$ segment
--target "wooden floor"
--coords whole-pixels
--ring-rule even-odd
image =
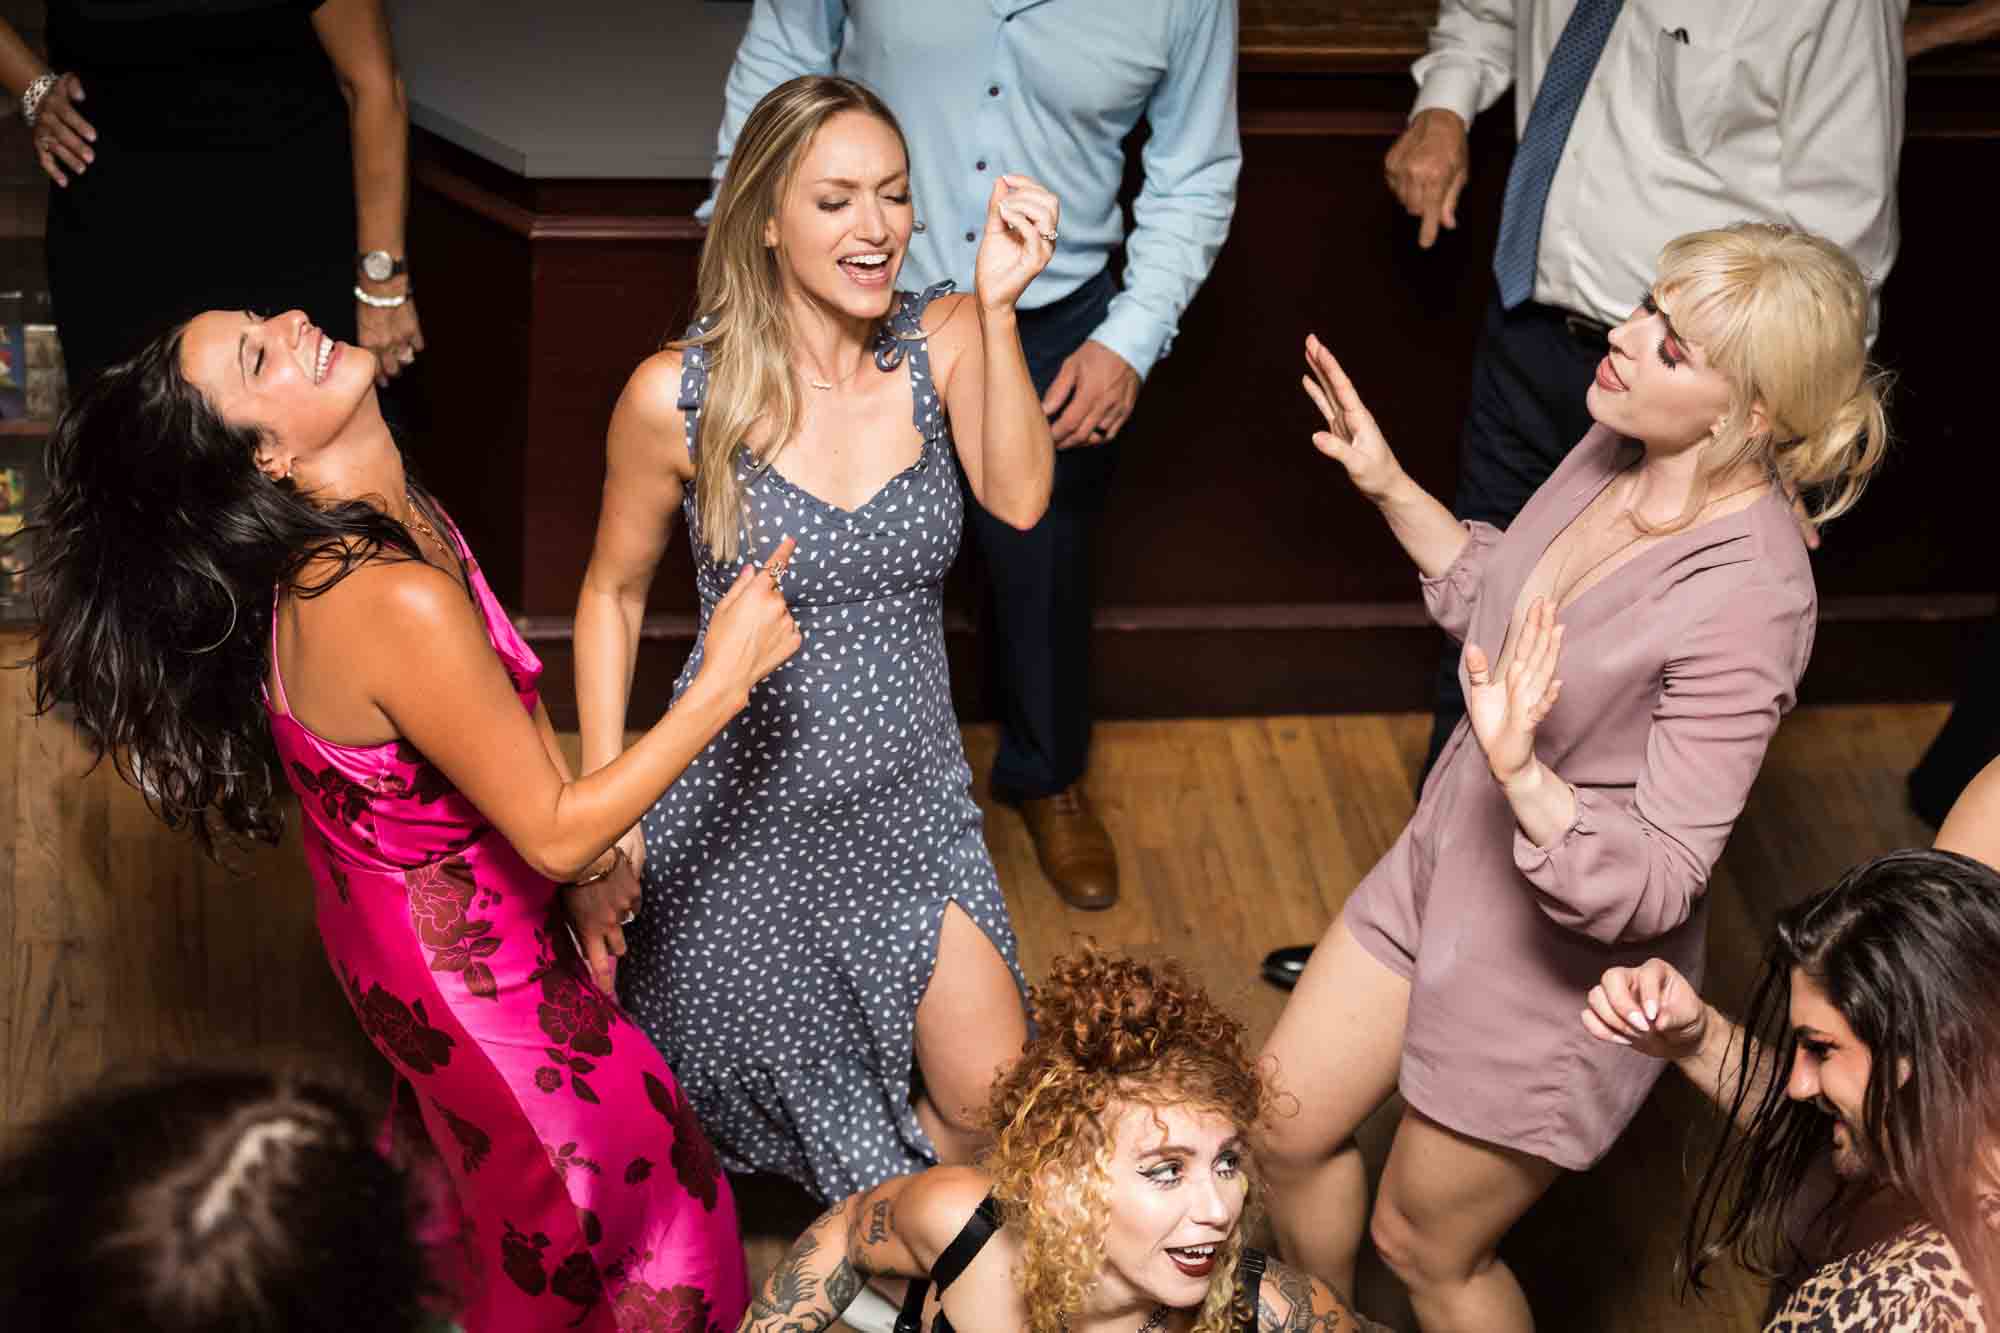
[[[0,671],[0,1127],[17,1125],[109,1069],[169,1060],[300,1059],[343,1068],[373,1086],[386,1086],[385,1068],[364,1042],[330,975],[313,932],[306,875],[295,845],[242,855],[235,874],[203,862],[188,840],[167,834],[107,768],[94,773],[62,724],[28,717],[25,672]],[[1104,724],[1089,787],[1120,848],[1125,900],[1111,911],[1086,915],[1062,907],[1038,872],[1025,828],[1011,811],[989,805],[987,832],[1032,976],[1077,939],[1183,959],[1261,1040],[1284,998],[1254,978],[1255,963],[1268,948],[1315,937],[1407,818],[1428,721],[1411,715]],[[1729,1004],[1745,990],[1765,926],[1777,910],[1863,857],[1930,837],[1904,809],[1901,779],[1943,717],[1939,706],[1825,709],[1795,714],[1783,727],[1712,885],[1712,995]],[[1622,1333],[1754,1327],[1762,1292],[1740,1276],[1697,1307],[1678,1303],[1671,1268],[1687,1190],[1683,1159],[1706,1108],[1669,1076],[1618,1148],[1595,1173],[1564,1180],[1512,1235],[1506,1249],[1546,1329]],[[740,1192],[755,1267],[766,1265],[809,1206],[784,1190],[751,1182]],[[1378,1318],[1402,1319],[1394,1284],[1378,1271],[1364,1274],[1362,1300]],[[973,727],[966,738],[975,771],[984,771],[995,744],[990,729]],[[1363,1137],[1379,1165],[1386,1114]],[[0,636],[0,661],[18,661],[26,644]]]

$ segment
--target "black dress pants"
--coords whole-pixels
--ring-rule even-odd
[[[1094,606],[1094,534],[1107,499],[1119,447],[1115,442],[1057,451],[1051,505],[1041,521],[1024,532],[988,514],[967,492],[967,509],[982,552],[991,596],[989,673],[1000,694],[1002,735],[991,778],[992,789],[1010,799],[1040,798],[1061,791],[1081,778],[1087,763],[1091,723],[1090,641]],[[1116,288],[1107,271],[1052,305],[1019,314],[1019,330],[1035,391],[1045,394],[1064,363],[1101,323]]]
[[[1592,425],[1584,397],[1607,346],[1602,328],[1554,307],[1530,303],[1510,312],[1502,310],[1496,296],[1487,311],[1474,366],[1469,407],[1463,431],[1454,513],[1459,519],[1483,521],[1504,530]],[[1466,710],[1458,679],[1459,645],[1447,643],[1436,679],[1433,730],[1423,772],[1427,775]]]

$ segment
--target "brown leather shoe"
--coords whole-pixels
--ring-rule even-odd
[[[1018,807],[1034,841],[1041,869],[1067,905],[1076,909],[1099,910],[1116,904],[1118,893],[1118,870],[1114,843],[1085,796],[1080,783],[1050,797],[1022,800]]]

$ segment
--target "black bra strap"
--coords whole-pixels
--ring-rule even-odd
[[[1267,1266],[1267,1255],[1260,1250],[1246,1246],[1238,1262],[1238,1283],[1240,1300],[1250,1322],[1245,1327],[1255,1327],[1261,1298],[1261,1285]]]
[[[928,1279],[913,1279],[908,1284],[906,1296],[895,1323],[895,1333],[921,1333],[922,1327],[921,1318],[930,1285]]]
[[[932,1266],[931,1277],[940,1293],[960,1275],[1000,1226],[999,1208],[995,1199],[990,1192],[961,1230]]]
[[[905,1298],[895,1324],[896,1333],[922,1333],[922,1313],[933,1280],[940,1294],[958,1277],[1002,1224],[996,1200],[988,1194],[934,1264],[931,1279],[914,1279],[909,1283]],[[951,1326],[940,1311],[933,1333],[951,1333]]]

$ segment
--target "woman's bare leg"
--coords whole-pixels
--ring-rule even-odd
[[[1288,1262],[1324,1280],[1346,1299],[1352,1300],[1356,1259],[1369,1210],[1364,1166],[1353,1136],[1365,1118],[1390,1096],[1396,1084],[1410,992],[1409,982],[1370,955],[1337,918],[1316,948],[1264,1049],[1265,1058],[1275,1061],[1280,1103],[1259,1136],[1259,1159],[1270,1186],[1271,1214],[1281,1253]]]
[[[1526,1299],[1511,1271],[1497,1256],[1497,1245],[1510,1228],[1556,1179],[1561,1169],[1542,1159],[1463,1136],[1410,1109],[1399,1126],[1381,1182],[1371,1229],[1377,1252],[1409,1288],[1412,1304],[1424,1333],[1532,1333],[1534,1323]]]
[[[969,1163],[988,1141],[979,1121],[998,1070],[1019,1057],[1027,1037],[1026,1019],[1014,976],[988,937],[956,903],[948,903],[942,920],[937,965],[915,1017],[915,1048],[924,1086],[913,1109],[945,1164]]]

